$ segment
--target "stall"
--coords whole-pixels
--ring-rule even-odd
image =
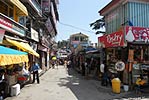
[[[18,73],[17,73],[22,66],[20,67],[19,68],[19,64],[23,62],[28,62],[29,58],[28,60],[28,54],[25,52],[20,51],[13,49],[2,46],[0,46],[0,77],[1,75],[0,79],[1,77],[0,81],[1,79],[0,84],[0,96],[6,96],[6,94],[10,94],[11,90],[10,89],[13,85],[17,84],[18,80],[17,79]]]
[[[135,85],[136,80],[141,74],[146,81],[146,84],[148,84],[148,73],[149,57],[149,45],[148,47],[149,41],[149,32],[148,28],[136,27],[130,26],[126,26],[122,28],[120,29],[122,30],[113,33],[102,36],[98,38],[99,44],[99,45],[101,48],[105,48],[104,52],[106,56],[105,55],[106,63],[107,65],[109,70],[112,72],[117,73],[118,76],[123,84],[127,84],[132,86]],[[125,63],[123,64],[116,64],[120,62]],[[117,66],[118,65],[120,66]]]

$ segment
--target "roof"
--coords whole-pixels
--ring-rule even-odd
[[[78,36],[88,37],[88,36],[80,32],[80,33],[73,34],[69,37]]]
[[[111,8],[115,6],[120,4],[120,2],[126,1],[124,0],[112,0],[112,1],[99,11],[98,13],[101,13],[99,14],[103,16],[106,11],[111,10],[113,10]]]
[[[143,3],[149,2],[148,0],[112,0],[112,1],[99,11],[97,12],[100,13],[101,16],[103,16],[107,13],[114,9],[114,8],[118,6],[123,5],[128,2],[145,2]]]

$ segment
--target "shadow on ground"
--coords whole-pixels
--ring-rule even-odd
[[[69,88],[76,97],[79,100],[142,100],[144,98],[148,98],[149,100],[149,95],[148,95],[149,93],[144,93],[139,95],[134,92],[135,91],[127,92],[121,91],[121,93],[120,94],[116,94],[112,92],[112,87],[108,86],[109,87],[104,87],[100,85],[100,81],[91,79],[87,79],[83,76],[77,72],[72,68],[70,68],[66,71],[68,72],[68,77],[66,78],[61,78],[58,83],[59,86]]]

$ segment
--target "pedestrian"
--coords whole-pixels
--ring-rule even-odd
[[[103,86],[107,86],[108,84],[108,77],[107,70],[106,61],[102,61],[104,62],[100,65],[100,70],[102,74],[102,78],[101,85]]]
[[[33,74],[33,79],[32,83],[36,82],[35,81],[35,77],[37,80],[38,85],[40,83],[39,80],[39,75],[38,71],[40,68],[38,64],[38,62],[37,64],[34,60],[32,68]]]
[[[56,61],[52,60],[52,67],[54,70],[55,66],[55,62]]]
[[[82,76],[85,76],[85,62],[83,62],[81,66],[82,66]]]

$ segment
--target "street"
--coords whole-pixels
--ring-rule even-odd
[[[36,80],[35,83],[26,85],[25,87],[21,89],[21,93],[17,96],[11,97],[6,98],[5,100],[149,100],[149,95],[147,99],[147,94],[145,95],[138,96],[133,92],[126,92],[122,91],[122,93],[118,94],[116,94],[112,93],[112,89],[110,86],[106,87],[101,86],[99,81],[91,79],[86,79],[75,71],[75,70],[71,68],[67,70],[64,66],[59,66],[57,70],[57,68],[53,69],[50,69],[46,72],[40,77],[40,84],[37,84]]]

